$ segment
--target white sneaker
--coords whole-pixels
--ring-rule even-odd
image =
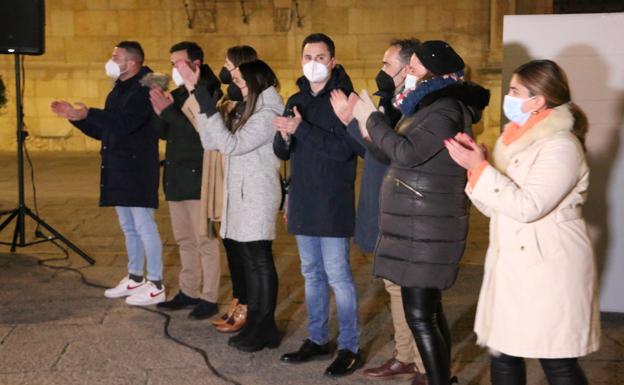
[[[142,282],[137,282],[132,280],[127,276],[120,281],[118,285],[112,288],[107,289],[104,293],[105,297],[110,298],[116,298],[128,296],[132,295],[139,288],[145,285],[147,281],[143,278]]]
[[[126,298],[126,303],[129,305],[140,306],[144,306],[153,305],[165,301],[166,297],[164,284],[161,289],[158,289],[155,284],[149,281],[147,283],[140,287],[135,290],[132,295]]]

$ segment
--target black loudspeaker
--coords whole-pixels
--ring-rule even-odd
[[[45,29],[45,21],[44,0],[0,0],[0,54],[15,54],[40,55],[44,53]]]

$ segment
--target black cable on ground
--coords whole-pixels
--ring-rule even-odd
[[[192,350],[201,355],[205,364],[212,373],[212,374],[221,379],[234,385],[242,385],[238,382],[233,380],[222,374],[214,367],[210,361],[206,351],[183,341],[173,336],[169,332],[169,327],[171,318],[169,314],[156,310],[150,308],[137,306],[136,308],[152,313],[157,314],[165,318],[164,328],[163,329],[165,337],[182,346]],[[70,267],[69,254],[67,250],[59,244],[52,238],[48,239],[64,253],[64,257],[61,257],[38,260],[39,265],[50,269],[74,272],[79,275],[82,283],[87,286],[100,289],[107,289],[108,287],[88,281],[82,271],[76,268]],[[36,215],[39,216],[35,178],[35,170],[25,141],[23,147],[25,156],[30,168],[30,173],[33,196],[34,208]],[[24,57],[22,56],[20,61],[22,77],[21,82],[22,86],[20,92],[23,100],[25,89],[25,76]],[[40,231],[40,225],[38,222],[35,229],[35,237],[42,238],[48,238]],[[47,264],[56,261],[68,261],[67,266],[58,266]],[[22,113],[23,128],[27,128],[24,118],[23,110],[16,113]]]
[[[173,336],[169,332],[169,326],[171,321],[171,317],[169,314],[156,310],[150,308],[137,306],[135,308],[162,316],[165,320],[163,331],[166,338],[181,346],[192,350],[201,355],[204,362],[207,367],[216,377],[233,385],[242,385],[242,384],[220,373],[212,364],[209,359],[208,354],[205,350],[183,341]],[[94,283],[87,280],[83,272],[79,269],[69,266],[69,253],[62,245],[58,244],[54,239],[49,240],[64,253],[64,257],[60,257],[38,260],[39,265],[50,269],[57,270],[67,271],[76,273],[80,276],[81,282],[87,286],[100,289],[106,289],[109,287]],[[68,265],[62,266],[50,265],[49,262],[57,262],[60,261],[67,261]]]

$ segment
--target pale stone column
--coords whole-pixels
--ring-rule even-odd
[[[490,22],[489,45],[489,51],[486,65],[478,69],[479,78],[482,86],[489,89],[491,93],[490,103],[483,116],[483,124],[478,127],[482,130],[475,130],[475,134],[478,138],[480,142],[486,144],[491,150],[501,130],[501,114],[502,84],[502,57],[503,51],[502,46],[503,24],[503,18],[505,14],[516,14],[516,0],[490,0]]]
[[[489,44],[490,50],[488,58],[488,63],[491,65],[497,65],[500,67],[502,60],[502,46],[503,24],[503,16],[517,13],[516,12],[516,0],[490,0],[490,25]]]

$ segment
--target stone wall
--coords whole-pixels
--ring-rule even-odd
[[[416,37],[422,40],[441,39],[449,41],[464,58],[472,78],[496,85],[498,64],[490,61],[491,4],[496,0],[299,0],[246,0],[244,9],[248,23],[243,22],[243,10],[239,0],[187,0],[187,11],[184,0],[47,0],[46,5],[46,53],[41,56],[25,56],[26,79],[24,92],[25,120],[30,134],[29,143],[30,149],[60,150],[97,150],[100,144],[83,135],[66,122],[52,115],[48,106],[53,99],[66,99],[100,107],[112,84],[105,76],[103,66],[110,56],[113,47],[119,40],[139,40],[146,51],[146,63],[155,70],[169,73],[168,50],[172,44],[182,40],[195,40],[204,48],[208,62],[216,72],[221,67],[226,49],[232,45],[247,44],[254,46],[262,57],[276,70],[282,84],[282,94],[286,97],[295,91],[294,81],[300,74],[300,42],[310,32],[324,32],[333,38],[337,47],[337,58],[347,69],[357,88],[374,88],[374,77],[380,66],[381,57],[390,39],[400,37]],[[13,150],[15,145],[14,56],[0,54],[0,71],[7,85],[9,105],[0,112],[0,150]],[[193,29],[188,27],[188,14],[192,15]],[[488,119],[496,131],[497,120]],[[493,105],[499,107],[500,101],[493,100]],[[534,0],[543,5],[544,0]]]

